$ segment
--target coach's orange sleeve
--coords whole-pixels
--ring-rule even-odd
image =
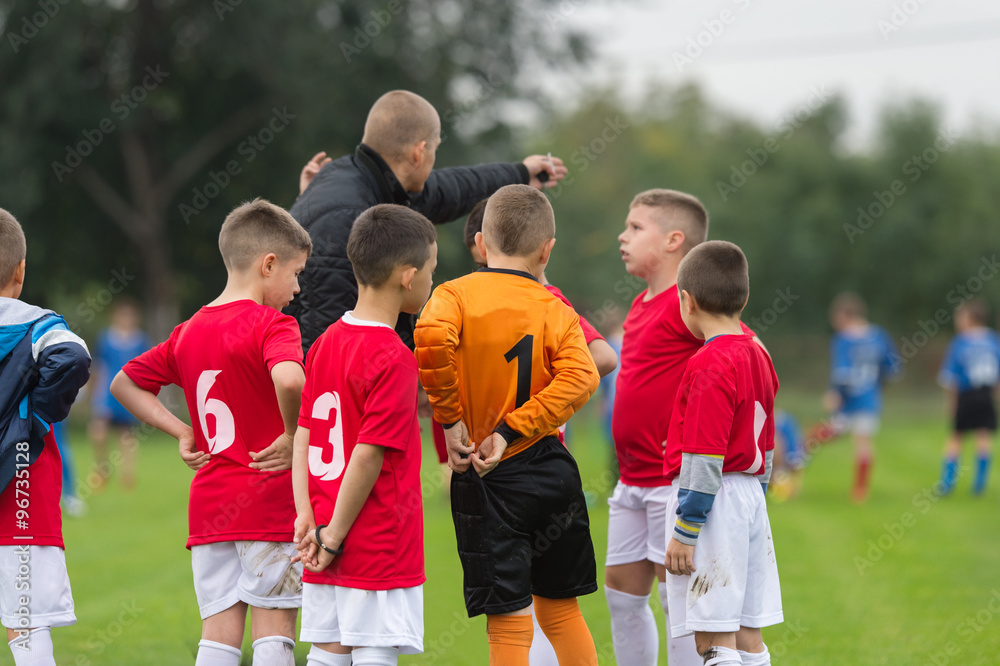
[[[463,416],[458,385],[458,373],[456,359],[456,352],[462,328],[462,307],[459,295],[451,284],[445,283],[438,287],[430,298],[416,324],[414,335],[416,357],[419,368],[419,378],[433,408],[435,421],[447,425],[453,424],[461,420]]]
[[[559,308],[559,314],[555,321],[556,325],[546,329],[545,350],[553,377],[551,381],[520,407],[506,415],[504,422],[512,429],[528,438],[555,430],[569,420],[571,416],[588,401],[599,385],[599,375],[579,324],[579,316],[568,307]]]

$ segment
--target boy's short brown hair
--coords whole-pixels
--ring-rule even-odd
[[[357,282],[367,287],[379,287],[391,277],[394,270],[401,266],[423,268],[430,256],[430,246],[437,241],[436,231],[432,223],[423,215],[407,207],[394,204],[380,204],[366,210],[355,220],[347,243],[347,255],[352,264]]]
[[[26,259],[26,242],[23,230],[14,216],[4,209],[0,209],[0,287],[6,286],[13,278],[18,265]]]
[[[738,315],[743,309],[749,296],[749,284],[748,263],[742,250],[735,244],[725,241],[709,241],[700,244],[689,252],[679,264],[677,276],[677,289],[683,291],[687,291],[695,300],[699,308],[707,313],[728,316]]]
[[[487,200],[482,225],[482,231],[486,245],[491,249],[504,255],[514,257],[525,257],[536,251],[542,244],[555,237],[554,213],[548,200],[542,192],[527,185],[515,184],[500,188]]]
[[[475,237],[477,233],[482,231],[484,215],[487,203],[489,198],[481,200],[477,203],[469,214],[464,229],[464,240],[467,248],[471,248],[475,246]]]
[[[311,256],[312,242],[308,233],[286,210],[262,198],[258,198],[236,207],[226,218],[219,234],[219,248],[228,271],[238,271],[248,269],[256,258],[268,253],[274,253],[280,262],[288,261],[303,252]]]
[[[705,207],[696,196],[674,190],[657,188],[641,192],[635,196],[630,205],[630,209],[643,205],[659,210],[658,219],[662,230],[678,230],[683,232],[685,236],[684,250],[685,254],[698,245],[706,241],[709,223],[709,216]]]
[[[838,314],[844,314],[851,318],[860,319],[867,318],[867,306],[865,301],[861,296],[854,292],[847,291],[839,294],[832,300],[829,310],[829,315],[832,317]]]
[[[977,298],[972,298],[963,302],[956,307],[956,314],[963,313],[975,324],[979,326],[986,326],[989,314],[989,308],[987,304],[984,300]]]

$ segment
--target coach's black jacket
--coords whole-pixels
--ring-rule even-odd
[[[312,254],[300,279],[300,293],[285,311],[299,321],[305,351],[327,327],[356,305],[358,292],[354,274],[346,252],[348,237],[354,221],[365,210],[382,202],[406,205],[423,214],[435,224],[445,223],[466,215],[477,203],[505,185],[529,182],[528,168],[519,163],[497,163],[468,167],[455,167],[433,170],[420,194],[408,194],[382,158],[368,146],[360,144],[353,155],[344,156],[324,166],[290,210],[294,218],[308,230],[314,245]],[[412,349],[413,316],[402,315],[396,328],[405,343]]]

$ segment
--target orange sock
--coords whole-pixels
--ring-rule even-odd
[[[529,652],[533,637],[533,623],[530,615],[487,615],[487,630],[490,652],[490,666],[528,666]]]
[[[576,598],[562,599],[549,599],[533,595],[534,609],[539,625],[552,645],[561,666],[597,666],[598,662],[594,641],[581,612]]]

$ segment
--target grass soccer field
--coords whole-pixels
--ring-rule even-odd
[[[769,504],[782,586],[785,623],[764,632],[776,665],[882,664],[932,666],[998,663],[1000,650],[1000,478],[980,499],[969,496],[969,473],[963,476],[955,496],[939,499],[934,493],[945,426],[939,394],[922,399],[891,395],[883,429],[878,438],[871,499],[862,507],[846,500],[852,471],[850,443],[842,440],[817,451],[806,470],[802,495],[794,501]],[[53,632],[59,665],[192,664],[201,629],[191,581],[189,552],[185,551],[187,486],[192,473],[180,462],[174,441],[158,434],[142,441],[138,487],[126,495],[115,480],[101,493],[88,497],[85,517],[64,519],[68,563],[79,623]],[[461,573],[447,501],[442,493],[439,468],[428,444],[424,461],[427,582],[425,586],[425,655],[400,659],[411,664],[487,664],[485,619],[467,620],[462,603]],[[571,424],[571,446],[580,463],[586,488],[596,496],[590,512],[599,566],[606,546],[607,505],[611,484],[606,465],[608,451],[591,407]],[[608,615],[602,590],[580,602],[604,664],[614,664]],[[784,387],[778,401],[804,421],[819,417],[818,395],[797,395]],[[80,473],[88,471],[92,458],[83,432],[75,429],[72,445]],[[308,645],[296,647],[297,663],[304,664]],[[243,663],[250,664],[249,639],[245,640]],[[653,601],[662,633],[662,613]]]

